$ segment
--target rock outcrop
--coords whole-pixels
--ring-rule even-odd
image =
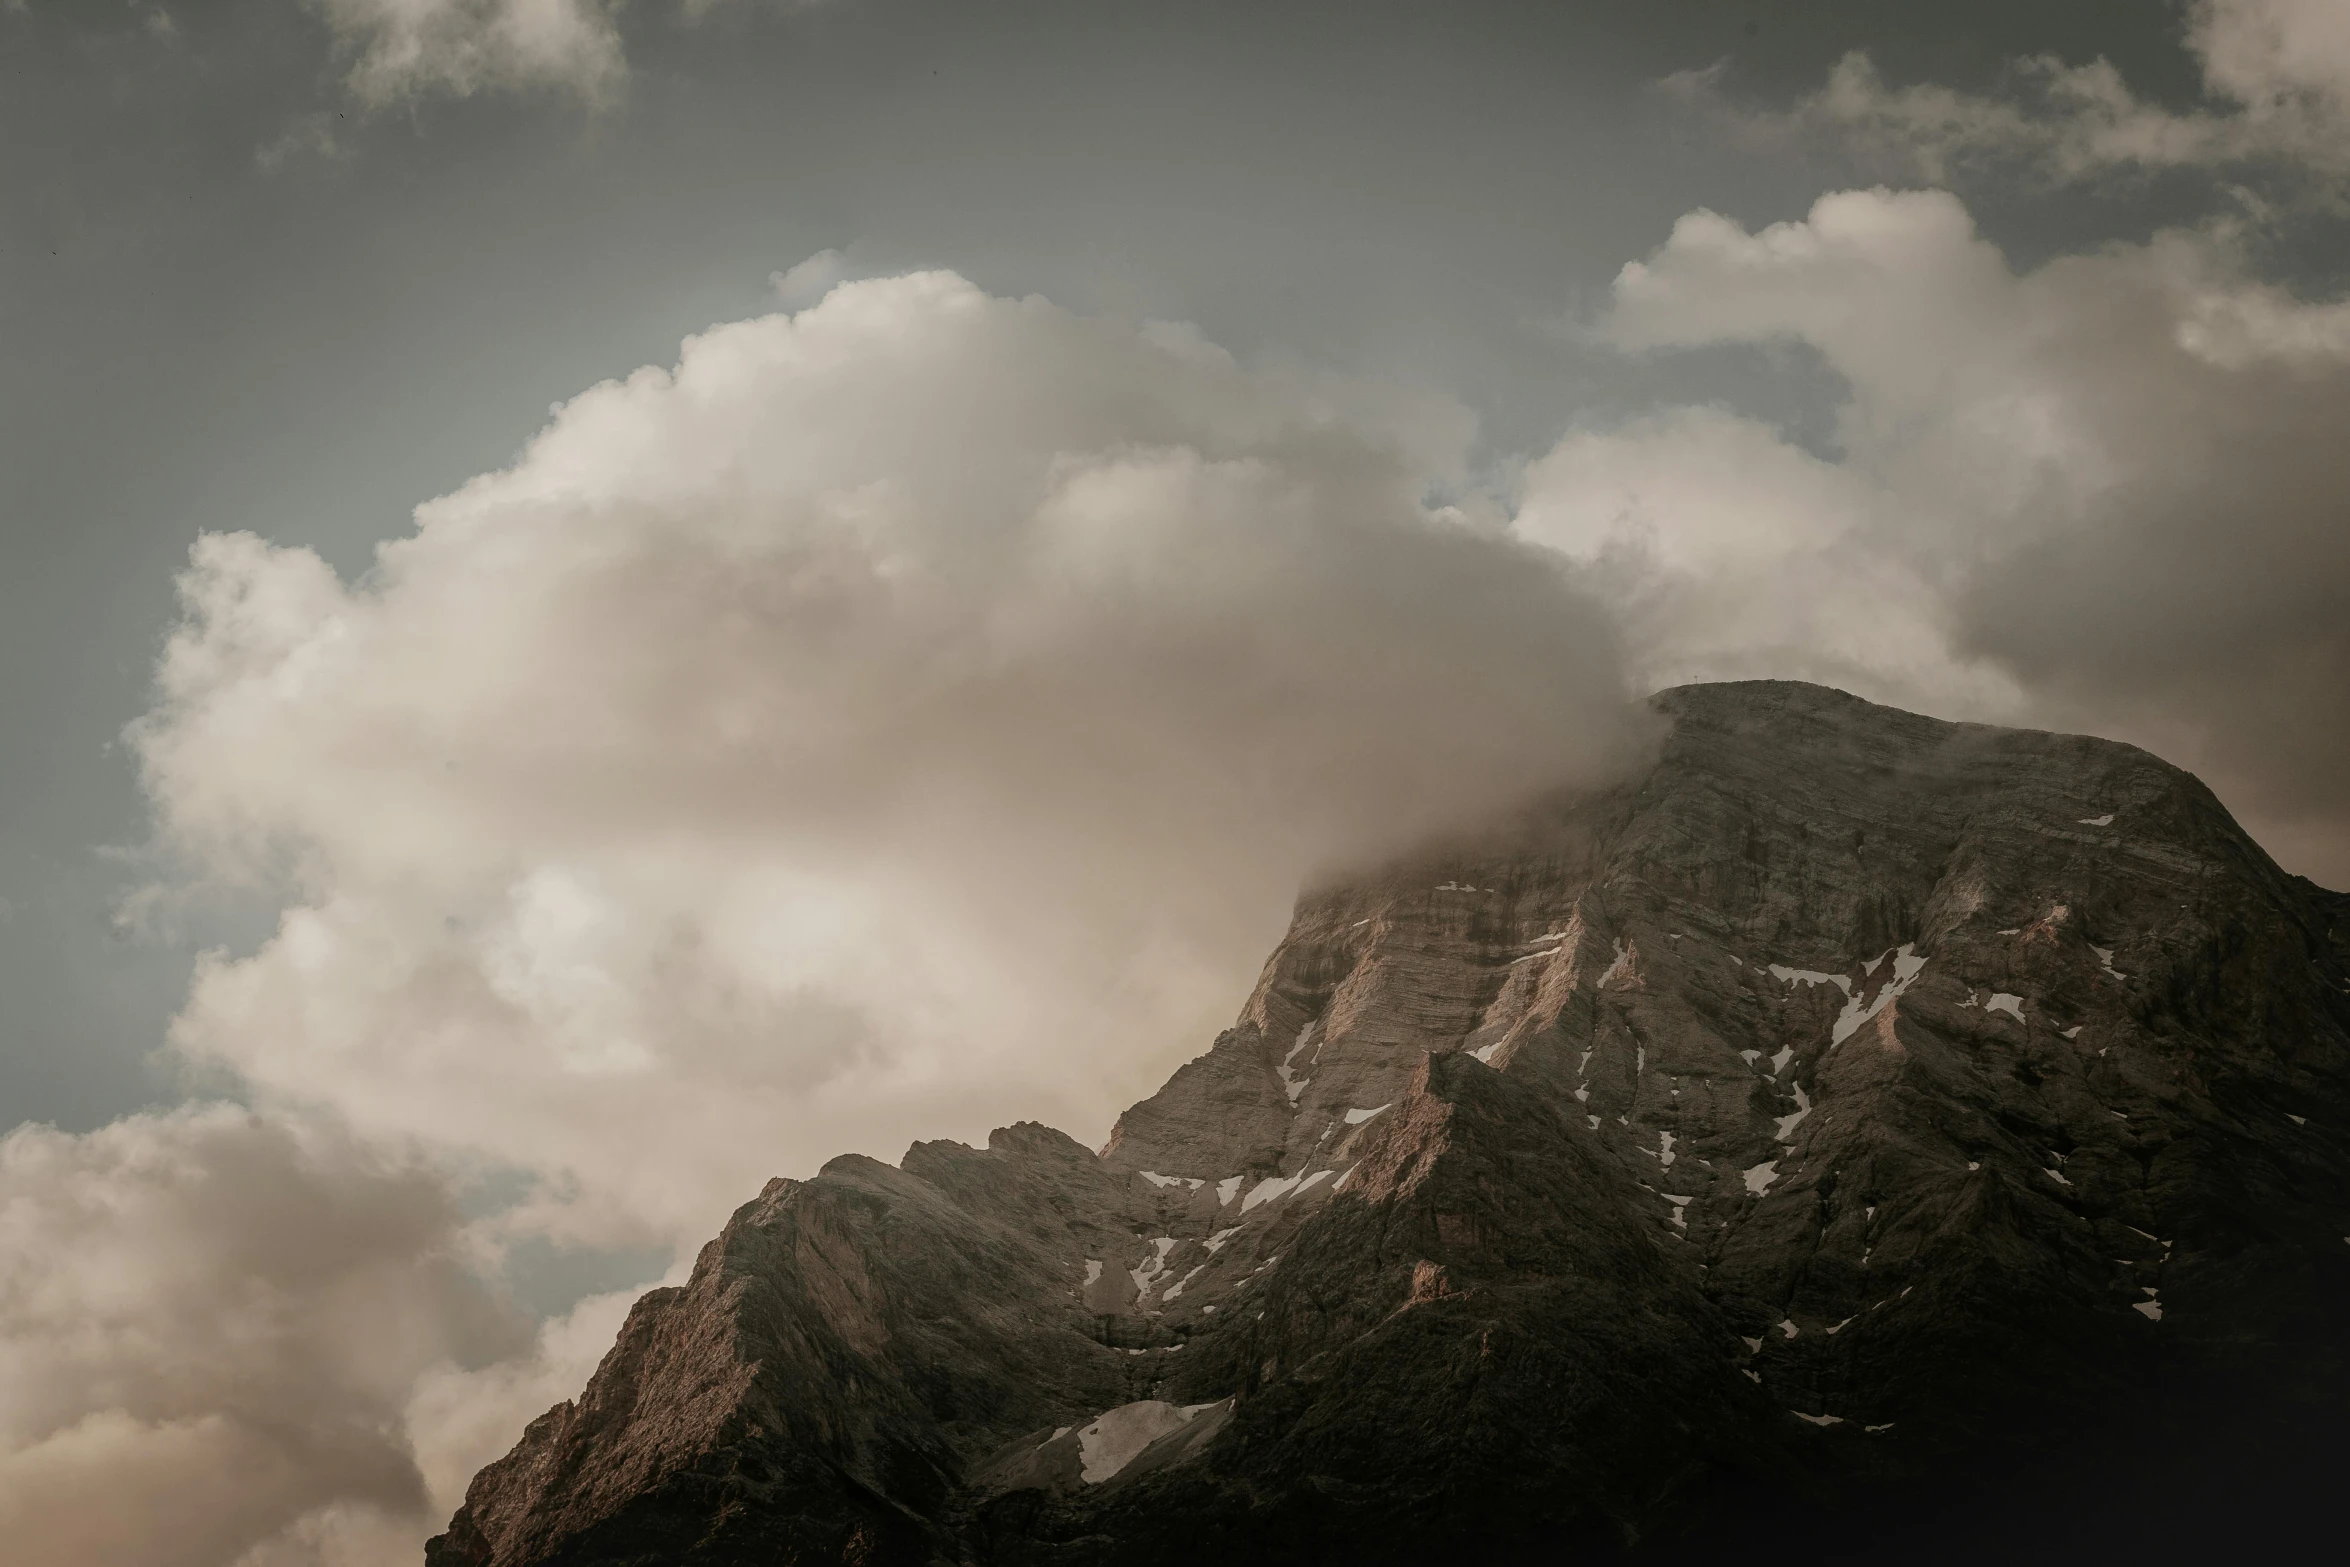
[[[2279,871],[2195,779],[2127,745],[1927,720],[1812,686],[1766,682],[1683,688],[1655,699],[1672,727],[1643,777],[1306,896],[1236,1025],[1123,1118],[1099,1155],[1034,1124],[909,1150],[900,1167],[844,1157],[807,1183],[774,1182],[705,1249],[687,1285],[646,1295],[583,1396],[536,1421],[427,1551],[433,1567],[683,1563],[1534,1561],[1692,1556],[1818,1560],[1848,1549],[2050,1560],[2079,1551],[2159,1560],[2296,1526],[2350,1427],[2350,900]]]

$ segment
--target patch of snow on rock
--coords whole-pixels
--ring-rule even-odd
[[[1344,1119],[1349,1126],[1360,1125],[1384,1112],[1392,1106],[1392,1102],[1368,1109],[1350,1109],[1345,1112]]]
[[[1831,1046],[1839,1045],[1864,1024],[1875,1017],[1907,990],[1924,968],[1927,960],[1914,954],[1914,944],[1905,944],[1888,954],[1881,954],[1879,961],[1889,954],[1893,959],[1893,976],[1880,990],[1875,999],[1863,1007],[1859,998],[1847,988],[1848,1002],[1832,1027]]]
[[[1750,1167],[1743,1172],[1744,1183],[1750,1194],[1759,1196],[1765,1194],[1773,1182],[1778,1178],[1777,1167],[1778,1161],[1774,1159]]]
[[[2115,818],[2114,813],[2108,813],[2099,817],[2078,819],[2079,824],[2095,827],[2103,827],[2111,825]]]
[[[1137,1287],[1138,1299],[1147,1298],[1151,1285],[1164,1271],[1166,1258],[1177,1243],[1175,1237],[1161,1236],[1152,1241],[1156,1253],[1128,1273]]]
[[[1985,1004],[1985,1011],[2005,1011],[2020,1021],[2024,1020],[2023,999],[2020,995],[1996,991]]]
[[[1079,1431],[1081,1477],[1086,1484],[1099,1484],[1113,1477],[1155,1440],[1185,1425],[1204,1406],[1181,1407],[1157,1400],[1145,1400],[1110,1409]]]
[[[1307,1023],[1301,1030],[1294,1044],[1277,1069],[1290,1103],[1294,1106],[1310,1082],[1310,1078],[1299,1078],[1294,1075],[1293,1065],[1299,1053],[1307,1048],[1319,1023],[1318,1019]]]
[[[1784,1143],[1791,1141],[1793,1129],[1812,1112],[1813,1106],[1802,1086],[1795,1083],[1793,1090],[1798,1108],[1793,1113],[1776,1119],[1775,1140]]]
[[[1287,1195],[1299,1185],[1300,1176],[1270,1177],[1261,1181],[1248,1192],[1242,1203],[1244,1213],[1266,1202],[1276,1200]]]
[[[1245,1178],[1237,1175],[1219,1180],[1216,1187],[1219,1206],[1227,1206],[1232,1202],[1237,1191]]]

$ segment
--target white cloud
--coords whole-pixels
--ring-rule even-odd
[[[351,90],[364,101],[380,105],[436,92],[465,97],[483,91],[547,88],[573,92],[592,100],[609,96],[625,77],[626,65],[616,22],[618,0],[323,0],[309,0],[356,58],[348,77]]]
[[[1865,52],[1848,53],[1832,70],[1824,86],[1788,111],[1736,115],[1747,130],[1767,138],[1824,137],[1940,184],[1977,169],[2010,169],[2064,184],[2120,172],[2186,168],[2221,170],[2257,164],[2316,179],[2330,189],[2350,173],[2350,10],[2335,0],[2198,0],[2189,9],[2184,41],[2200,66],[2208,106],[2179,110],[2140,97],[2108,60],[2074,64],[2043,54],[2014,62],[2008,92],[1968,93],[1930,82],[1894,87],[1884,81]],[[1720,72],[1716,69],[1668,77],[1667,88],[1701,102],[1715,102]]]
[[[237,1108],[195,1107],[132,1117],[84,1137],[24,1126],[0,1140],[0,1537],[21,1567],[211,1567],[257,1551],[256,1561],[307,1561],[324,1545],[338,1562],[411,1560],[434,1504],[407,1428],[417,1380],[527,1351],[528,1336],[467,1271],[458,1215],[439,1181],[413,1166],[385,1160],[320,1127],[262,1121]]]
[[[1807,453],[1763,426],[1702,409],[1665,413],[1617,430],[1579,432],[1529,470],[1521,527],[1617,573],[1638,666],[1678,674],[1806,674],[1948,711],[2125,733],[2205,771],[2275,841],[2324,878],[2350,873],[2350,836],[2337,781],[2350,766],[2350,549],[2338,522],[2350,471],[2338,434],[2350,421],[2350,304],[2299,299],[2252,277],[2224,231],[2172,232],[2015,273],[1948,193],[1869,190],[1824,196],[1803,220],[1752,231],[1708,212],[1684,217],[1657,253],[1622,270],[1600,329],[1622,347],[1653,351],[1736,343],[1797,343],[1815,351],[1847,384],[1830,458]]]
[[[1527,470],[1516,525],[1528,537],[1564,552],[1606,585],[1641,685],[1661,687],[1693,681],[1768,677],[1815,680],[1914,708],[1988,715],[2020,712],[2021,698],[2007,678],[1954,650],[1954,619],[1935,584],[1901,545],[1904,500],[1869,473],[1806,453],[1769,426],[1712,408],[1680,408],[1608,429],[1575,431]]]
[[[720,327],[690,342],[675,371],[644,370],[573,399],[516,465],[431,504],[361,583],[344,585],[314,556],[237,535],[203,541],[140,750],[166,831],[213,874],[290,875],[299,893],[267,947],[203,970],[176,1035],[189,1057],[236,1071],[266,1097],[330,1105],[363,1127],[496,1157],[545,1177],[539,1204],[514,1220],[597,1238],[695,1242],[760,1181],[853,1147],[893,1157],[910,1139],[1034,1116],[1093,1131],[1226,1022],[1305,873],[1608,765],[1627,735],[1622,678],[1605,618],[1539,550],[1426,510],[1403,426],[1433,455],[1465,439],[1465,422],[1319,379],[1252,375],[1192,332],[1117,329],[931,274],[844,284],[808,311]]]
[[[607,101],[621,90],[629,71],[619,23],[628,0],[303,0],[323,16],[342,47],[354,57],[347,84],[360,100],[378,106],[438,94],[465,97],[484,92],[546,90],[571,93],[593,104]],[[675,0],[678,16],[690,23],[747,4],[749,0]],[[766,0],[773,10],[810,10],[825,0]]]

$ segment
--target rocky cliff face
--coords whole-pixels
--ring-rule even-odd
[[[1607,796],[1549,803],[1494,833],[1307,896],[1234,1028],[1124,1117],[1099,1155],[1038,1125],[910,1149],[900,1167],[844,1157],[807,1183],[777,1182],[736,1214],[682,1288],[647,1294],[583,1397],[537,1420],[427,1552],[434,1567],[783,1562],[1538,1561],[1691,1555],[1817,1560],[1848,1548],[2173,1559],[2209,1528],[2237,1544],[2299,1523],[2343,1452],[2350,1377],[2350,900],[2280,872],[2194,779],[2133,748],[2093,740],[1938,723],[1805,685],[1687,687],[1656,699],[1672,726],[1652,770]]]

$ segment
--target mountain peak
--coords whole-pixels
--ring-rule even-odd
[[[695,1539],[693,1560],[892,1560],[1294,1559],[1301,1541],[1378,1560],[1431,1550],[1494,1562],[1682,1539],[1793,1509],[1817,1526],[1862,1502],[1915,1501],[1959,1474],[2017,1484],[2054,1459],[2101,1476],[2126,1452],[2139,1476],[2215,1472],[2203,1428],[2296,1432],[2286,1411],[2348,1392],[2350,1024],[2343,901],[2277,870],[2192,776],[2115,742],[1940,722],[1796,682],[1741,682],[1660,692],[1668,730],[1642,775],[1308,892],[1232,1028],[1122,1117],[1099,1156],[1033,1122],[996,1132],[985,1150],[918,1142],[899,1168],[848,1159],[739,1213],[684,1289],[647,1296],[581,1404],[559,1408],[484,1474],[432,1560],[471,1567],[638,1560],[633,1542]]]

